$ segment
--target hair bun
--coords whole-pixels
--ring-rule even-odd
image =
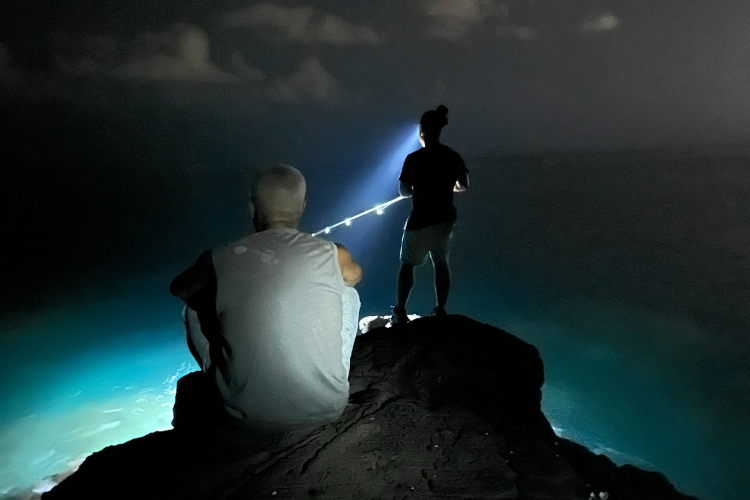
[[[423,127],[440,129],[449,123],[447,117],[448,109],[445,105],[440,105],[434,110],[430,110],[424,113],[421,118],[420,123]]]

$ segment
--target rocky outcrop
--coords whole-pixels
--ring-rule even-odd
[[[541,389],[544,379],[543,364],[535,348],[508,333],[461,316],[423,318],[397,328],[377,328],[357,338],[351,362],[351,401],[339,421],[307,431],[297,431],[275,436],[252,436],[223,424],[206,409],[202,375],[198,373],[185,376],[178,385],[174,430],[151,434],[121,445],[109,447],[89,457],[78,471],[42,497],[46,500],[97,498],[245,499],[249,498],[326,499],[421,499],[434,498],[587,500],[593,492],[598,497],[616,500],[645,499],[663,500],[692,498],[679,494],[663,475],[628,466],[618,467],[604,456],[597,456],[581,446],[556,436],[541,410]]]

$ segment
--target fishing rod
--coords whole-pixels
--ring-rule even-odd
[[[352,221],[370,213],[375,212],[381,216],[386,208],[406,198],[405,196],[400,196],[389,201],[355,215],[347,218],[335,224],[328,226],[325,228],[312,234],[313,236],[317,236],[321,234],[329,234],[333,229],[342,225],[351,226]]]

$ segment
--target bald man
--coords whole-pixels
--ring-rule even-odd
[[[256,232],[220,249],[203,253],[194,265],[175,278],[170,287],[171,293],[185,302],[184,316],[188,332],[188,344],[211,386],[215,388],[224,411],[230,418],[254,430],[274,431],[313,426],[337,420],[347,403],[349,363],[357,327],[360,302],[354,286],[361,280],[362,271],[345,247],[299,232],[298,224],[305,207],[306,181],[299,171],[287,165],[276,164],[252,185],[250,206]]]

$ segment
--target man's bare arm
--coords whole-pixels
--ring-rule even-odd
[[[459,177],[454,187],[453,192],[464,192],[468,190],[469,186],[469,178],[467,172],[463,172]]]
[[[351,255],[346,247],[338,243],[336,243],[338,250],[338,262],[341,270],[345,285],[351,287],[353,287],[361,281],[362,277],[362,270],[358,263],[352,259]]]
[[[210,250],[200,255],[195,264],[178,275],[170,284],[170,293],[186,303],[191,296],[203,289],[214,277],[214,273],[213,264]]]

